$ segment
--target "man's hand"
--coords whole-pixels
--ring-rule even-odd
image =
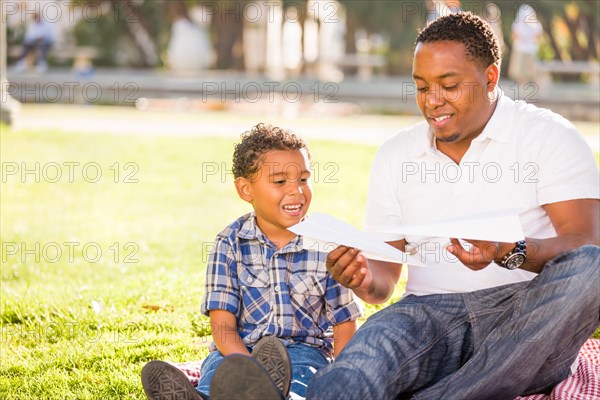
[[[326,266],[331,275],[337,282],[346,287],[353,290],[356,295],[367,303],[375,304],[379,304],[388,300],[392,294],[400,276],[402,264],[373,260],[367,260],[358,249],[344,246],[339,246],[327,256]],[[403,250],[406,242],[403,240],[394,242],[387,243],[399,249]]]
[[[493,262],[500,259],[515,247],[515,243],[507,243],[472,240],[464,240],[472,245],[468,250],[463,247],[457,238],[451,238],[451,244],[446,247],[447,251],[448,251],[455,256],[466,266],[473,270],[480,270],[487,267]]]
[[[326,267],[334,279],[342,285],[353,290],[367,291],[373,282],[373,275],[368,266],[368,262],[358,249],[344,246],[339,246],[327,255]]]
[[[548,261],[559,254],[587,244],[600,245],[600,201],[596,199],[577,199],[543,205],[557,234],[555,237],[541,239],[526,237],[527,243],[527,255],[525,263],[520,269],[536,273],[540,273]],[[499,260],[515,247],[515,243],[505,243],[465,240],[474,246],[468,251],[455,239],[451,239],[451,244],[445,248],[467,266],[474,270],[483,269],[495,260]]]

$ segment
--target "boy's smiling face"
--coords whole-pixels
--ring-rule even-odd
[[[259,170],[250,178],[237,178],[236,183],[236,188],[241,198],[252,204],[256,215],[258,225],[265,235],[280,248],[289,242],[296,235],[286,229],[301,221],[307,213],[312,197],[310,165],[306,150],[273,150],[266,153],[262,156]]]

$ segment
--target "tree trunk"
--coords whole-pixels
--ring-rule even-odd
[[[131,0],[110,0],[114,9],[124,8],[131,17],[131,20],[126,23],[127,30],[142,55],[143,65],[145,67],[151,67],[156,66],[159,62],[158,52],[155,44],[150,34],[149,25],[139,7]]]
[[[305,32],[304,32],[306,17],[308,13],[308,0],[302,0],[300,7],[299,19],[298,21],[301,27],[301,47],[300,45],[302,57],[301,66],[301,71],[305,73],[305,64],[306,64],[304,56],[305,53],[304,48],[304,42]]]
[[[577,37],[577,35],[580,26],[579,21],[579,17],[576,21],[572,21],[567,15],[563,7],[561,10],[561,16],[569,29],[570,34],[569,39],[570,46],[569,46],[571,58],[573,60],[581,60],[585,58],[585,51],[581,46]]]
[[[599,55],[598,54],[598,48],[600,44],[600,40],[598,32],[599,29],[598,24],[598,20],[596,16],[592,15],[585,15],[586,23],[588,30],[588,45],[587,60],[597,60]]]
[[[169,0],[164,3],[166,8],[166,14],[168,19],[171,23],[178,20],[182,18],[190,20],[184,0]]]
[[[224,69],[237,68],[242,69],[244,65],[243,58],[242,44],[243,36],[243,12],[244,2],[238,1],[223,1],[215,14],[212,21],[216,38],[217,68]]]
[[[16,121],[20,110],[20,103],[11,96],[8,92],[8,83],[6,75],[7,61],[7,53],[8,49],[7,42],[7,23],[4,21],[0,21],[0,98],[0,122],[10,125],[16,125]]]
[[[355,12],[350,8],[346,8],[346,27],[345,46],[345,50],[346,54],[356,54],[357,51],[356,46],[356,32],[360,25],[359,19]],[[355,75],[359,72],[357,67],[347,67],[344,71],[350,75]]]
[[[561,61],[563,60],[561,51],[557,43],[553,33],[551,21],[548,21],[543,15],[539,14],[538,19],[542,25],[544,32],[547,34],[550,41],[550,44],[555,54],[555,58]]]

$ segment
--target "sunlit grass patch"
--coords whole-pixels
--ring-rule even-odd
[[[12,132],[4,126],[1,131],[2,189],[0,193],[2,252],[0,315],[2,342],[0,358],[0,398],[21,399],[75,399],[144,398],[139,378],[141,367],[151,359],[190,361],[205,357],[210,340],[208,319],[200,314],[206,259],[216,233],[251,208],[237,197],[230,172],[234,138],[124,136],[35,131]],[[329,212],[360,227],[362,221],[368,173],[375,148],[371,146],[315,141],[311,143],[315,172],[313,211]]]

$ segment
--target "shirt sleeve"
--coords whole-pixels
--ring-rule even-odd
[[[600,178],[594,157],[592,152],[580,133],[569,122],[556,125],[547,131],[544,144],[538,154],[539,170],[537,186],[538,200],[540,205],[569,200],[590,198],[598,199],[600,190]]]
[[[326,314],[331,317],[331,322],[335,325],[345,322],[355,320],[363,315],[363,306],[351,290],[338,283],[329,275],[327,279],[327,285],[325,293],[325,303]]]
[[[230,242],[227,238],[218,237],[210,253],[206,274],[204,299],[201,308],[203,314],[208,316],[210,310],[223,310],[228,311],[237,316],[240,309],[240,304],[239,289],[234,251]]]

